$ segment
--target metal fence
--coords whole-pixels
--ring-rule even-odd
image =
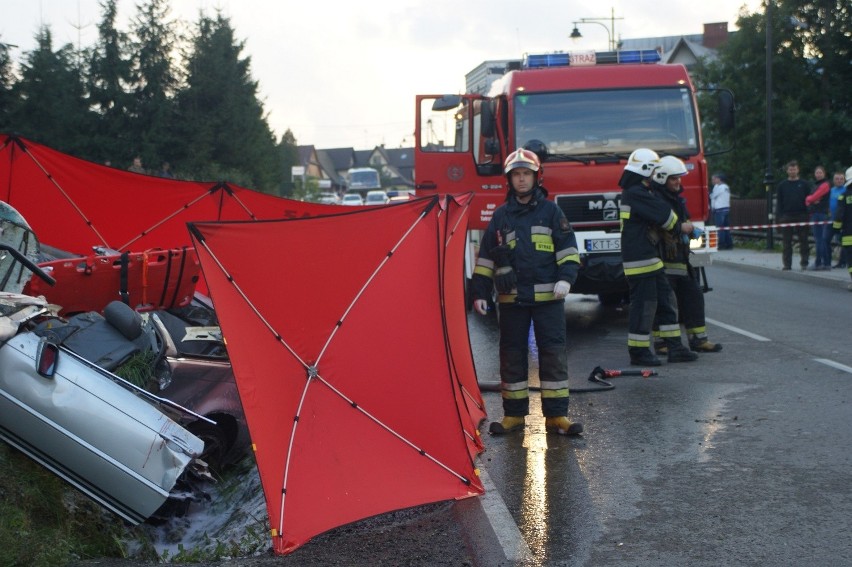
[[[730,224],[733,228],[737,226],[758,225],[767,224],[767,204],[765,199],[731,199]]]

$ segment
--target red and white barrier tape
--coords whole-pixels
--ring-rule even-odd
[[[757,229],[780,228],[786,227],[809,226],[824,224],[832,224],[832,220],[827,220],[825,221],[801,222],[758,225],[746,225],[722,227],[716,227],[717,230],[752,230]]]

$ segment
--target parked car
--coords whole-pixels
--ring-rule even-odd
[[[120,379],[107,368],[78,355],[66,345],[79,329],[55,324],[58,319],[45,299],[0,290],[0,438],[41,464],[129,522],[137,524],[154,515],[171,499],[186,499],[185,487],[179,481],[192,471],[202,472],[203,466],[196,458],[204,451],[204,442],[172,419],[159,406],[164,402]],[[147,346],[149,337],[121,310],[108,309],[107,316],[116,318],[115,324],[90,325],[88,343],[99,343],[102,363],[114,369]],[[0,248],[14,257],[34,273],[49,280],[48,276],[13,247],[3,244]],[[175,404],[170,409],[174,411],[189,412]]]
[[[335,193],[328,192],[324,192],[320,194],[318,201],[323,204],[340,204],[340,197]]]
[[[365,205],[379,205],[386,204],[390,201],[387,193],[383,191],[377,190],[372,190],[367,193],[365,201]]]
[[[363,199],[360,194],[356,193],[347,193],[343,196],[341,204],[346,205],[359,206],[364,204]]]

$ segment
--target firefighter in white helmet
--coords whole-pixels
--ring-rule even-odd
[[[659,253],[660,240],[666,232],[677,238],[694,231],[692,224],[679,218],[667,203],[652,190],[650,181],[653,173],[660,163],[659,156],[651,149],[640,148],[631,153],[619,183],[623,190],[620,205],[622,259],[624,272],[629,285],[630,301],[628,321],[628,349],[631,365],[658,366],[662,363],[650,350],[652,329],[656,315],[661,339],[668,345],[668,362],[685,362],[695,360],[698,356],[682,344],[676,302]]]
[[[845,193],[839,196],[833,219],[833,228],[840,232],[841,244],[846,253],[848,272],[852,276],[852,241],[852,166],[846,170]],[[852,282],[848,286],[849,291],[852,291]]]
[[[698,276],[689,262],[690,254],[689,240],[698,238],[704,233],[695,226],[689,235],[683,234],[679,240],[670,233],[664,233],[660,245],[660,249],[665,271],[676,297],[680,323],[685,326],[690,350],[697,352],[720,352],[723,346],[709,341],[706,330],[704,296],[698,284]],[[689,220],[686,202],[682,195],[681,178],[689,173],[683,161],[674,156],[665,156],[660,159],[660,164],[652,176],[651,186],[663,199],[680,219]],[[655,350],[658,355],[667,353],[667,344],[658,336],[659,330],[655,328]]]
[[[500,371],[504,418],[489,425],[491,434],[502,434],[525,429],[525,417],[529,412],[528,358],[529,331],[532,324],[538,349],[541,404],[547,432],[575,436],[583,431],[582,424],[568,420],[569,389],[567,365],[567,348],[564,300],[578,275],[579,259],[575,234],[560,208],[547,198],[547,192],[540,184],[542,169],[539,159],[532,150],[519,149],[509,154],[503,165],[508,184],[506,202],[495,211],[483,236],[473,278],[474,307],[478,313],[485,315],[495,287],[500,314]]]

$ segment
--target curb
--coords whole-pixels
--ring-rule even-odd
[[[814,283],[823,287],[846,289],[848,284],[852,283],[852,279],[843,277],[822,276],[812,272],[791,270],[789,271],[783,271],[779,268],[774,268],[766,266],[760,266],[741,262],[731,261],[714,257],[711,265],[720,265],[740,269],[747,272],[758,274],[768,275],[772,274],[784,278],[804,282]]]

